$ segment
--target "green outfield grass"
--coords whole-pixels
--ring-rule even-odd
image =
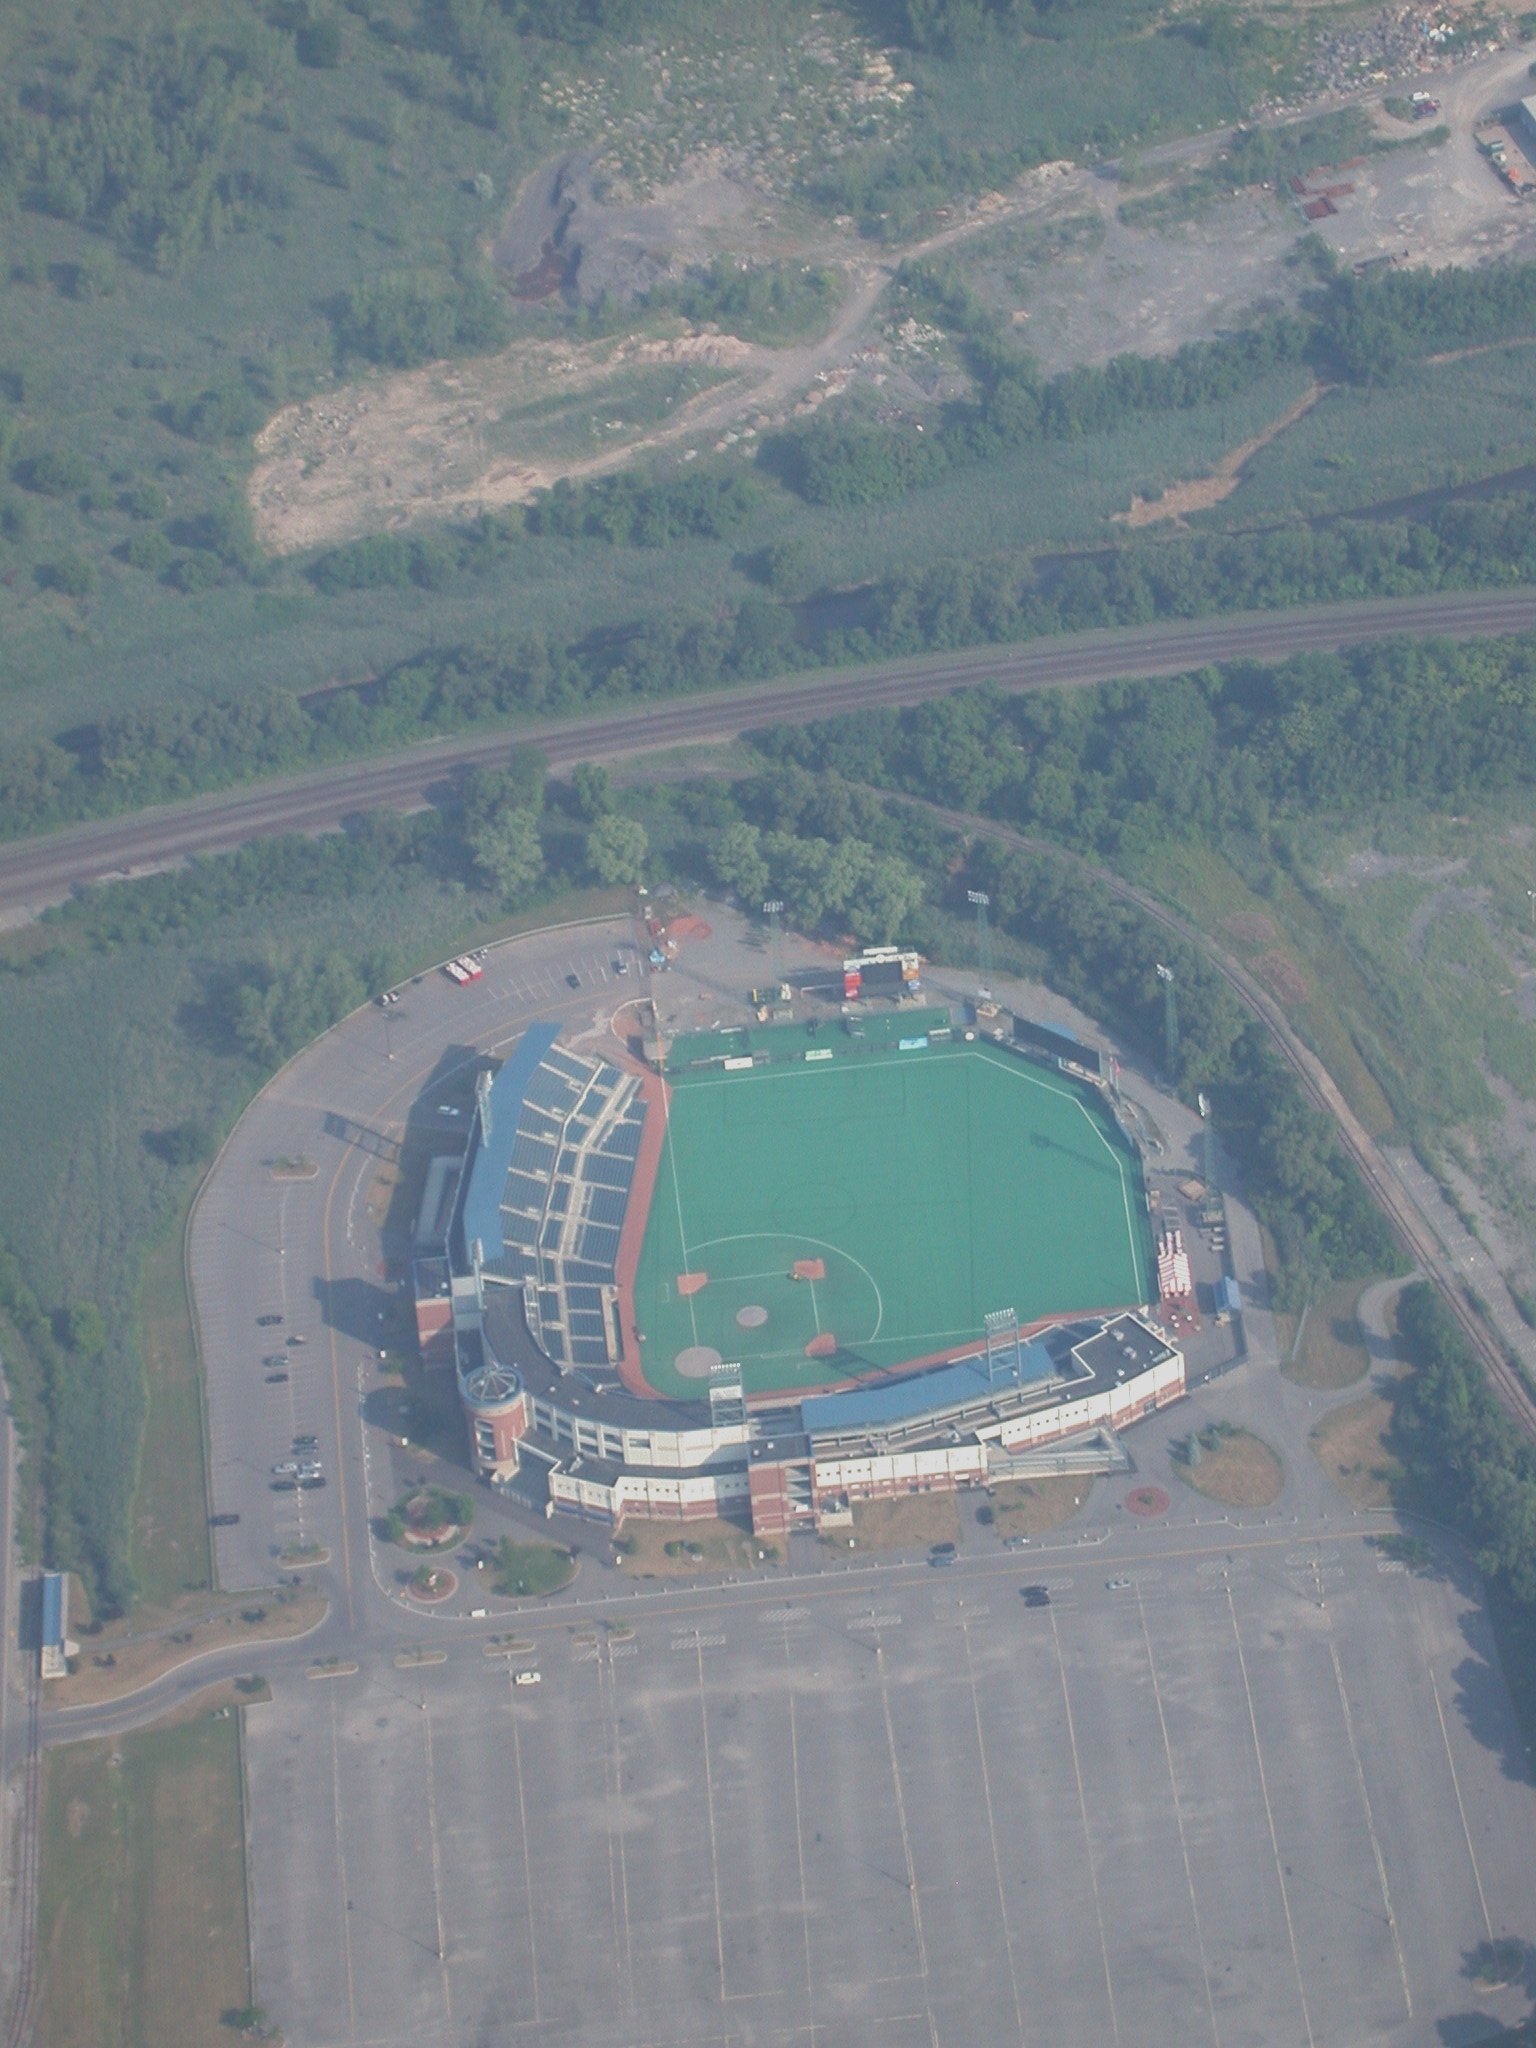
[[[748,1393],[823,1385],[944,1353],[979,1337],[985,1312],[1013,1307],[1022,1321],[1145,1301],[1150,1285],[1150,1236],[1139,1164],[1089,1091],[1000,1050],[967,1044],[681,1075],[673,1084],[668,1126],[635,1281],[635,1311],[646,1378],[663,1395],[699,1395],[714,1357],[742,1364]],[[793,1278],[796,1263],[821,1261],[821,1274]]]

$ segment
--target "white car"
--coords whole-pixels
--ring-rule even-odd
[[[520,1687],[534,1686],[541,1683],[541,1673],[537,1670],[523,1670],[515,1674],[513,1682],[515,1686]]]
[[[287,1460],[272,1465],[271,1470],[274,1476],[290,1476],[298,1474],[301,1468],[298,1462],[294,1460]]]

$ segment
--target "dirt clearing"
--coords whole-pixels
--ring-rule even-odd
[[[1135,528],[1170,519],[1183,519],[1192,513],[1209,509],[1229,498],[1240,486],[1245,468],[1251,459],[1315,406],[1325,394],[1326,386],[1314,385],[1272,422],[1223,458],[1207,478],[1172,484],[1154,501],[1135,497],[1128,512],[1116,516],[1118,521]]]

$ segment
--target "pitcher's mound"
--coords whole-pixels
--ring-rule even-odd
[[[825,1260],[817,1258],[794,1260],[791,1271],[791,1278],[798,1281],[815,1281],[824,1280],[826,1276]]]
[[[703,1290],[708,1284],[709,1275],[705,1270],[678,1275],[676,1281],[677,1292],[680,1298],[687,1298]]]
[[[834,1356],[839,1347],[835,1334],[831,1332],[820,1332],[806,1345],[804,1355],[811,1358]]]
[[[749,1304],[738,1310],[735,1319],[738,1326],[744,1329],[754,1329],[763,1327],[769,1318],[767,1308],[757,1304]]]
[[[707,1379],[723,1362],[722,1355],[716,1348],[701,1345],[687,1347],[675,1356],[674,1365],[677,1372],[683,1377],[695,1379]]]

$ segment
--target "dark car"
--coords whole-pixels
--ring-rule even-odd
[[[265,1377],[265,1383],[269,1385],[284,1384],[288,1383],[290,1375],[285,1371],[269,1372]]]
[[[294,1450],[311,1449],[318,1446],[318,1437],[313,1434],[302,1434],[294,1436],[292,1443]]]
[[[289,1475],[272,1479],[269,1487],[274,1491],[285,1492],[298,1490],[298,1481]]]
[[[579,977],[575,972],[569,972],[565,978],[568,987],[574,990],[579,989],[581,985]]]
[[[309,1475],[300,1477],[297,1483],[300,1490],[312,1490],[323,1487],[328,1483],[323,1475]]]
[[[269,1313],[258,1316],[256,1320],[258,1327],[274,1327],[282,1324],[283,1318],[280,1314]]]
[[[287,1347],[291,1349],[303,1346],[308,1341],[304,1335],[291,1335],[286,1340]]]
[[[215,1528],[235,1526],[239,1523],[241,1518],[238,1513],[225,1512],[212,1515],[209,1519],[209,1525]]]
[[[1039,1584],[1021,1587],[1021,1594],[1027,1606],[1034,1607],[1045,1607],[1051,1605],[1049,1589]]]
[[[284,1366],[287,1362],[285,1355],[281,1353],[265,1355],[262,1359],[262,1365],[268,1369],[276,1369]]]
[[[956,1562],[956,1557],[952,1551],[931,1553],[928,1559],[929,1566],[940,1568],[953,1566]]]
[[[955,1543],[951,1541],[934,1543],[930,1548],[930,1556],[935,1557],[943,1556],[952,1557],[956,1554],[957,1547]]]

